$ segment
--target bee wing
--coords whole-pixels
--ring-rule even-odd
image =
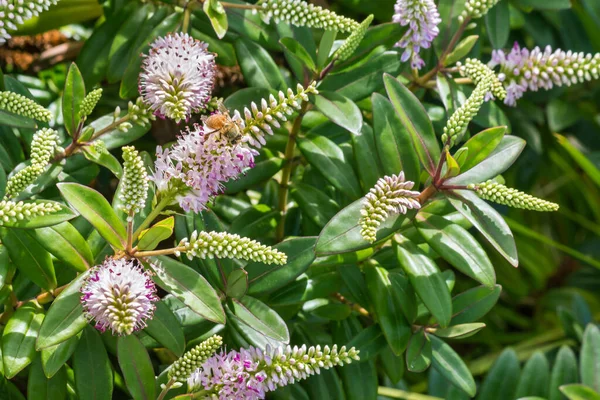
[[[217,105],[220,112],[229,116],[229,111],[225,106],[222,101],[218,101]]]

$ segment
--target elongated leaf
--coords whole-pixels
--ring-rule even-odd
[[[550,369],[548,361],[544,355],[544,354],[538,351],[528,360],[524,367],[519,380],[516,395],[517,398],[528,396],[536,396],[544,398],[547,397],[550,374]]]
[[[245,38],[239,38],[234,43],[238,60],[245,79],[249,86],[255,87],[268,88],[276,90],[284,90],[287,86],[279,69],[267,51],[259,45]]]
[[[34,238],[27,230],[1,228],[0,235],[2,242],[6,247],[12,261],[22,273],[38,286],[48,290],[54,289],[57,285],[56,277],[54,267],[50,255]]]
[[[407,369],[412,372],[421,372],[427,369],[431,365],[432,351],[432,347],[429,335],[424,334],[422,330],[419,330],[412,335],[406,353],[406,361]]]
[[[431,342],[432,350],[432,366],[443,376],[456,386],[463,390],[472,397],[476,394],[476,387],[475,382],[471,373],[459,355],[447,344],[442,340],[432,335],[428,335]]]
[[[34,235],[37,241],[48,251],[58,259],[80,272],[82,272],[90,268],[94,265],[93,255],[86,241],[72,224],[64,222],[53,226],[36,229]]]
[[[209,18],[212,26],[219,39],[223,38],[227,32],[228,26],[228,21],[227,16],[223,7],[217,0],[209,0],[204,2],[203,10]]]
[[[375,141],[378,154],[385,175],[399,174],[401,170],[404,172],[407,180],[418,181],[420,174],[420,167],[418,158],[413,149],[411,135],[405,127],[390,102],[383,96],[375,92],[372,96]]]
[[[398,356],[402,354],[406,348],[411,335],[411,327],[404,315],[400,306],[401,299],[395,292],[387,270],[378,266],[371,266],[365,269],[365,275],[371,301],[375,310],[377,320],[393,352]]]
[[[109,359],[102,340],[99,333],[92,326],[87,326],[83,333],[78,345],[73,356],[73,369],[75,377],[75,386],[76,392],[80,399],[111,400],[113,391],[113,376]]]
[[[102,195],[93,189],[76,183],[62,183],[57,185],[61,193],[70,205],[75,209],[95,227],[102,236],[113,246],[118,249],[124,249],[126,242],[126,231],[125,227],[108,202]]]
[[[35,129],[37,126],[36,122],[32,119],[15,114],[8,112],[4,110],[0,110],[0,125],[5,126],[19,128],[31,129]]]
[[[83,154],[85,158],[101,166],[105,167],[113,173],[119,180],[122,176],[123,170],[121,165],[115,156],[106,151],[99,152],[92,146],[86,146],[83,150]]]
[[[505,259],[514,266],[518,266],[518,259],[516,245],[510,229],[502,217],[489,205],[478,197],[475,193],[464,190],[455,190],[448,199],[453,206],[480,232]]]
[[[559,388],[562,393],[570,400],[600,400],[600,394],[588,386],[581,384],[571,384],[569,385],[564,385]]]
[[[41,359],[38,355],[34,361],[30,370],[27,388],[28,398],[32,400],[36,399],[57,400],[62,400],[66,398],[67,392],[67,374],[65,368],[61,368],[58,373],[51,378],[47,378],[44,374]]]
[[[314,61],[308,52],[298,41],[291,37],[284,37],[280,39],[280,42],[283,47],[285,52],[298,60],[311,71],[315,71],[316,67]]]
[[[563,397],[559,387],[563,385],[578,382],[578,377],[577,360],[573,351],[568,346],[562,346],[558,352],[551,373],[549,389],[549,400],[562,400]]]
[[[487,255],[484,250],[470,233],[459,225],[450,222],[442,217],[421,212],[416,215],[415,223],[419,231],[431,247],[447,261],[460,271],[481,283],[492,288],[496,282],[495,271]]]
[[[495,362],[487,375],[480,388],[478,398],[488,400],[503,400],[511,398],[515,398],[516,389],[520,373],[520,366],[515,351],[511,349],[505,349]]]
[[[81,103],[85,95],[85,85],[81,74],[76,64],[75,63],[71,63],[66,79],[62,100],[62,106],[63,118],[66,130],[72,136],[76,131],[80,120],[79,113]]]
[[[438,337],[450,338],[457,339],[461,339],[466,338],[475,334],[487,326],[483,323],[466,323],[468,324],[463,324],[452,326],[445,328],[438,329],[433,333]]]
[[[88,272],[81,274],[62,291],[53,302],[41,327],[39,336],[36,343],[37,349],[45,349],[63,342],[79,333],[87,324],[87,320],[83,312],[83,308],[80,301],[81,295],[80,289],[85,279],[87,278]]]
[[[456,325],[473,322],[485,315],[496,304],[501,292],[501,285],[496,285],[493,289],[483,286],[476,287],[468,290],[454,297],[452,301],[453,316],[451,321],[451,325]]]
[[[354,152],[354,159],[357,165],[357,172],[362,185],[363,191],[365,192],[374,186],[379,178],[384,175],[379,154],[378,154],[373,130],[368,124],[364,123],[360,135],[352,135],[352,148]]]
[[[322,191],[310,185],[300,183],[296,183],[290,192],[292,196],[306,216],[312,220],[317,226],[322,227],[339,211],[339,207],[337,203]]]
[[[164,346],[180,357],[185,350],[185,340],[183,332],[177,319],[163,301],[158,301],[156,304],[156,308],[152,319],[147,320],[147,327],[143,330]]]
[[[384,74],[384,82],[388,96],[402,123],[411,136],[414,148],[421,162],[429,173],[433,175],[435,171],[435,166],[440,156],[440,151],[438,142],[434,132],[432,124],[424,108],[412,92],[395,78],[388,74]]]
[[[239,320],[250,328],[255,330],[263,335],[284,343],[289,343],[289,331],[284,321],[276,312],[260,301],[249,296],[246,296],[241,299],[234,299],[230,304],[230,308],[233,313]]]
[[[600,329],[596,326],[589,323],[584,333],[580,356],[580,369],[581,383],[585,384],[600,393]]]
[[[494,49],[500,49],[504,47],[509,37],[510,31],[510,20],[509,1],[501,1],[490,9],[485,16],[485,20],[489,39],[492,44]]]
[[[156,248],[160,242],[168,238],[172,235],[174,226],[174,218],[175,217],[171,216],[160,221],[147,230],[141,233],[137,247],[144,250],[152,250]]]
[[[358,180],[352,168],[350,168],[342,150],[331,140],[323,136],[310,135],[299,140],[298,144],[301,151],[311,165],[312,165],[324,175],[329,182],[342,192],[354,199],[360,197],[362,193]]]
[[[427,308],[438,321],[441,327],[446,327],[450,322],[452,315],[452,306],[450,293],[443,277],[436,264],[430,259],[413,243],[400,235],[396,235],[394,240],[396,244],[395,249],[398,260],[407,274],[413,287]]]
[[[359,134],[362,126],[363,120],[361,111],[355,103],[349,99],[336,92],[332,92],[319,90],[319,94],[314,95],[314,103],[316,108],[337,125],[349,131],[354,134]]]
[[[29,302],[17,309],[7,323],[2,336],[2,358],[4,366],[4,374],[9,380],[31,363],[35,356],[35,342],[39,332],[44,316],[43,311],[39,305]]]
[[[138,400],[153,400],[156,398],[154,376],[154,370],[149,355],[141,342],[135,335],[119,336],[117,343],[117,353],[119,365],[123,373],[126,385],[133,399]]]
[[[491,152],[495,150],[502,140],[506,132],[507,127],[503,126],[498,127],[493,127],[480,132],[472,137],[461,147],[469,150],[466,158],[462,164],[461,162],[461,170],[466,171],[478,164],[489,156]]]
[[[51,378],[58,372],[71,356],[77,347],[81,334],[78,334],[57,345],[41,350],[41,360],[44,373],[47,378]]]
[[[156,262],[150,265],[151,269],[155,271],[156,275],[152,277],[161,287],[175,296],[194,311],[204,318],[217,323],[225,323],[225,314],[218,295],[205,278],[189,267],[175,260],[165,256],[160,256],[153,258]]]

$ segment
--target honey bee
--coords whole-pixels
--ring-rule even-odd
[[[230,115],[228,110],[221,101],[218,101],[218,113],[216,113],[207,117],[203,117],[203,121],[212,131],[207,133],[211,133],[217,132],[224,137],[233,145],[234,145],[240,142],[243,136],[242,132],[242,128],[238,121],[233,120]]]

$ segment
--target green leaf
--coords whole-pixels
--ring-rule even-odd
[[[139,241],[137,247],[141,250],[152,250],[156,248],[160,242],[169,238],[173,234],[174,224],[174,218],[175,217],[171,216],[158,222],[150,228],[140,233]]]
[[[284,37],[280,39],[280,42],[283,47],[285,52],[298,60],[311,71],[316,71],[316,66],[312,58],[308,52],[298,41],[291,37]]]
[[[254,168],[249,169],[245,171],[242,179],[231,180],[225,183],[225,194],[234,194],[250,188],[268,180],[280,171],[284,164],[284,159],[277,157],[272,157],[256,163]]]
[[[447,261],[461,272],[481,283],[492,288],[496,282],[495,271],[485,251],[477,241],[468,231],[457,224],[455,224],[442,217],[431,214],[420,212],[415,219],[415,224],[421,234],[432,248]]]
[[[578,382],[578,377],[577,360],[573,351],[568,346],[563,345],[558,352],[552,369],[549,388],[550,390],[548,400],[562,400],[563,397],[559,387],[563,385]]]
[[[323,229],[318,238],[315,250],[317,256],[322,256],[356,251],[372,247],[372,245],[364,239],[360,233],[361,228],[358,222],[360,218],[360,211],[364,203],[364,198],[355,201],[335,215]],[[389,217],[381,224],[377,232],[377,243],[387,238],[400,228],[406,217],[404,214],[397,214]]]
[[[354,199],[360,197],[362,193],[358,180],[352,168],[350,168],[342,150],[331,140],[323,136],[312,135],[308,135],[298,140],[298,145],[302,153],[306,158],[308,162],[324,175],[327,180],[339,190]]]
[[[87,326],[83,333],[78,345],[73,356],[73,369],[75,377],[75,389],[77,394],[80,399],[111,400],[113,391],[113,375],[109,358],[99,333],[92,326]],[[133,353],[128,356],[132,357]]]
[[[590,387],[600,393],[600,329],[596,326],[592,324],[588,324],[584,333],[580,355],[580,369],[581,383]]]
[[[290,192],[291,195],[305,215],[313,221],[318,227],[322,228],[339,210],[339,205],[332,199],[322,191],[310,185],[302,183],[295,183]]]
[[[479,35],[471,35],[466,37],[458,43],[454,49],[448,54],[444,61],[444,65],[447,66],[453,65],[467,55],[472,49],[476,43],[479,38]]]
[[[312,101],[317,109],[321,112],[334,123],[354,134],[359,135],[363,121],[362,114],[359,108],[354,102],[338,93],[334,92],[319,90],[318,94],[312,96]]]
[[[383,96],[377,93],[372,94],[373,114],[373,124],[375,136],[375,141],[379,157],[385,175],[399,174],[403,170],[407,180],[418,181],[420,176],[420,167],[418,157],[413,151],[411,135],[403,124],[391,103]]]
[[[208,17],[214,30],[220,40],[223,38],[227,32],[228,26],[228,21],[227,16],[225,10],[218,0],[209,0],[204,2],[203,6],[203,10]]]
[[[486,326],[484,323],[467,323],[438,329],[433,333],[438,337],[457,339],[461,339],[469,337],[477,333]]]
[[[351,135],[352,143],[352,148],[354,152],[354,159],[357,165],[357,172],[362,185],[363,191],[367,191],[374,186],[379,178],[384,175],[381,161],[377,151],[375,136],[373,130],[368,124],[364,123],[360,135]]]
[[[4,373],[7,379],[11,379],[32,362],[35,355],[35,342],[40,330],[40,326],[44,318],[43,309],[38,305],[33,302],[29,302],[16,310],[5,326],[2,336],[2,356],[4,367]]]
[[[406,348],[411,335],[411,327],[403,314],[400,306],[401,298],[396,293],[394,289],[387,270],[378,266],[369,266],[364,268],[366,281],[371,301],[375,310],[376,318],[384,334],[389,345],[394,353],[399,356],[404,352]]]
[[[85,96],[85,85],[81,74],[76,64],[75,63],[71,63],[66,79],[62,99],[62,106],[63,118],[66,130],[72,137],[76,131],[80,121],[79,113],[82,100]]]
[[[472,137],[463,145],[461,149],[467,149],[468,151],[465,161],[460,164],[462,170],[467,171],[478,164],[489,156],[491,152],[495,150],[502,140],[506,132],[506,126],[500,126],[487,129],[480,132]]]
[[[469,396],[474,397],[476,392],[476,385],[471,373],[459,355],[447,344],[442,340],[432,335],[427,335],[431,342],[432,350],[432,365],[438,372],[456,386],[466,392]]]
[[[49,290],[56,288],[57,282],[54,267],[50,255],[34,238],[27,230],[1,228],[0,235],[2,242],[6,247],[12,261],[22,273],[26,275],[30,280],[40,287]]]
[[[58,259],[73,268],[79,272],[83,272],[94,266],[93,256],[90,248],[86,241],[75,227],[68,222],[64,222],[53,226],[36,229],[33,233],[35,238],[44,248]]]
[[[161,300],[156,303],[156,308],[154,312],[153,318],[146,320],[147,325],[144,331],[154,338],[161,344],[173,352],[178,357],[182,356],[185,350],[185,340],[183,332],[177,319],[165,303]]]
[[[480,198],[474,192],[463,190],[451,191],[450,203],[480,232],[505,259],[514,266],[518,266],[518,259],[516,245],[512,234],[507,224],[497,211]]]
[[[242,72],[248,86],[255,87],[267,88],[275,90],[285,90],[287,86],[283,77],[279,69],[267,51],[259,45],[245,38],[240,37],[234,42],[237,58],[239,61]]]
[[[571,384],[569,385],[564,385],[559,387],[560,391],[570,400],[600,400],[600,394],[588,386],[581,384]]]
[[[113,155],[106,151],[98,152],[94,146],[84,146],[83,149],[83,154],[85,158],[97,164],[105,167],[111,171],[119,180],[122,176],[123,170],[121,165],[119,161]]]
[[[57,185],[61,193],[68,203],[93,225],[103,237],[114,247],[121,250],[125,248],[126,240],[126,231],[125,227],[108,202],[102,195],[93,189],[76,183],[61,183]]]
[[[538,351],[533,354],[533,355],[526,363],[521,374],[517,388],[516,397],[519,398],[527,396],[538,396],[543,398],[547,397],[550,374],[550,367],[546,358],[542,352]]]
[[[8,228],[20,228],[31,229],[50,226],[62,223],[62,222],[70,220],[78,216],[74,212],[63,204],[54,201],[46,200],[34,200],[23,202],[27,204],[38,203],[52,203],[60,205],[60,210],[55,212],[49,213],[42,215],[29,216],[21,220],[15,222],[11,221],[2,221],[1,225]]]
[[[554,10],[567,9],[571,7],[571,0],[518,0],[517,3],[522,6],[529,7],[540,10]]]
[[[479,398],[488,400],[503,400],[515,398],[516,390],[521,370],[517,356],[514,350],[509,348],[503,351],[499,357],[495,362],[488,373],[481,386],[479,392]]]
[[[238,318],[241,323],[267,337],[285,343],[289,343],[290,338],[288,329],[284,321],[277,313],[262,302],[250,296],[246,296],[240,299],[232,299],[228,306],[232,313]]]
[[[410,323],[414,322],[417,317],[417,312],[418,306],[416,294],[407,276],[399,271],[388,274],[392,284],[393,290],[400,300],[400,306],[405,316]]]
[[[44,373],[47,378],[52,378],[62,367],[66,363],[68,359],[70,359],[78,344],[81,334],[78,334],[57,345],[47,348],[41,350],[41,359]]]
[[[370,26],[363,39],[358,46],[352,57],[344,62],[341,66],[354,65],[357,60],[361,60],[378,48],[392,48],[393,45],[400,40],[409,27],[392,22]],[[391,2],[387,4],[391,6]]]
[[[153,257],[156,262],[151,264],[150,267],[156,274],[152,277],[162,288],[176,297],[198,314],[204,318],[217,323],[225,323],[225,314],[218,295],[205,278],[189,267],[175,260],[165,256]]]
[[[38,350],[49,348],[63,342],[79,333],[87,324],[87,320],[83,312],[83,308],[80,301],[81,295],[80,289],[89,272],[81,274],[66,287],[56,298],[53,302],[40,329],[40,333],[37,339],[36,346]]]
[[[569,154],[577,164],[596,185],[600,187],[600,171],[593,162],[592,162],[578,149],[572,144],[569,141],[566,137],[558,134],[554,134],[558,142]]]
[[[367,328],[361,330],[359,334],[353,337],[346,345],[347,348],[355,347],[360,353],[361,362],[367,361],[377,356],[383,349],[388,348],[385,338],[378,325],[372,325]]]
[[[317,66],[322,69],[326,64],[329,59],[329,56],[337,35],[337,31],[330,30],[326,30],[323,34],[320,41],[317,56]]]
[[[252,295],[271,292],[284,286],[295,279],[307,270],[315,258],[314,249],[316,241],[316,237],[300,237],[287,239],[273,247],[287,255],[287,263],[283,266],[271,265],[255,262],[250,263],[244,268],[248,273],[249,285],[250,285],[248,293]]]
[[[440,152],[439,145],[430,120],[425,110],[413,93],[394,77],[384,73],[384,82],[387,93],[394,108],[402,123],[411,136],[414,148],[421,162],[430,175],[434,175],[436,163],[440,156]]]
[[[452,307],[450,293],[443,277],[436,264],[411,241],[397,234],[394,239],[396,244],[395,249],[398,260],[408,276],[413,287],[427,308],[437,320],[442,328],[449,325],[452,315]]]
[[[144,346],[135,335],[120,336],[117,341],[117,350],[118,362],[124,377],[126,385],[130,393],[134,400],[155,400],[156,396],[155,389],[155,376],[151,360]]]
[[[485,16],[486,29],[491,43],[494,49],[500,49],[504,48],[509,37],[510,31],[510,13],[508,0],[502,0],[490,9]]]
[[[65,368],[61,368],[58,373],[51,378],[47,378],[44,374],[42,366],[41,358],[37,357],[33,362],[29,374],[27,389],[29,399],[62,400],[66,398],[67,392],[67,374]]]
[[[0,126],[5,126],[17,128],[34,129],[38,126],[33,119],[22,116],[15,114],[9,112],[4,110],[0,110]]]
[[[465,185],[471,183],[480,183],[492,178],[500,174],[510,167],[516,160],[524,148],[526,143],[523,139],[513,136],[504,136],[499,144],[489,156],[467,171],[446,181],[448,185]]]
[[[468,290],[454,297],[452,301],[453,316],[451,322],[452,326],[474,322],[489,312],[496,303],[501,293],[501,285],[496,285],[493,289],[483,286],[479,286]]]
[[[240,299],[245,296],[248,290],[248,273],[243,269],[235,269],[228,275],[227,279],[226,292],[227,297],[233,298]]]
[[[407,369],[412,372],[422,372],[430,367],[432,355],[432,345],[429,336],[425,334],[421,329],[413,334],[409,342],[406,354],[406,361]]]
[[[280,215],[279,211],[271,208],[271,207],[264,204],[259,204],[242,211],[232,222],[230,228],[231,232],[236,233],[243,237],[257,238],[274,229],[277,225]]]

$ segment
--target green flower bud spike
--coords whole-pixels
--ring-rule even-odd
[[[256,5],[263,8],[260,11],[267,23],[273,18],[276,22],[285,21],[297,26],[305,26],[311,28],[318,28],[333,31],[345,32],[350,33],[357,29],[359,24],[355,20],[338,15],[331,11],[307,2],[300,0],[260,0]]]
[[[25,203],[22,201],[17,202],[4,200],[0,202],[0,226],[1,226],[7,223],[15,223],[24,219],[38,216],[42,216],[62,210],[60,204],[53,202],[45,202]]]
[[[103,89],[99,88],[92,91],[85,96],[82,102],[79,114],[80,119],[86,119],[92,112],[100,99],[102,95]]]
[[[351,57],[356,50],[363,39],[373,19],[373,15],[369,15],[350,35],[346,40],[335,53],[335,57],[340,61],[344,61]]]
[[[464,21],[468,17],[474,19],[480,18],[486,15],[489,10],[497,4],[501,0],[466,0],[465,4],[465,8],[459,17],[460,22]]]
[[[6,200],[15,197],[44,172],[46,166],[49,162],[56,148],[58,137],[57,132],[48,128],[43,128],[35,133],[31,144],[30,165],[20,170],[8,179],[4,199]]]
[[[361,234],[365,240],[371,243],[375,242],[377,230],[382,222],[383,222],[391,215],[400,213],[404,214],[410,209],[416,209],[420,208],[420,203],[417,199],[419,192],[410,190],[414,187],[414,182],[410,181],[405,181],[404,173],[402,171],[398,176],[394,175],[384,177],[379,179],[376,184],[365,197],[365,201],[361,213],[362,217],[358,220],[361,227]]]
[[[50,121],[52,115],[50,111],[39,105],[32,100],[19,94],[7,91],[0,91],[0,110],[4,110],[16,114],[26,117],[35,119],[39,121],[46,122]]]
[[[223,344],[222,337],[218,335],[213,335],[213,336],[204,341],[187,352],[183,356],[173,363],[168,372],[169,379],[173,379],[179,382],[186,382],[187,378],[197,369],[201,367],[203,363],[215,353]]]
[[[121,207],[124,212],[128,215],[128,222],[132,219],[134,214],[139,212],[145,205],[149,185],[147,172],[144,163],[137,150],[132,146],[123,147],[124,168],[122,181],[123,187],[119,197],[123,203]]]
[[[468,189],[475,190],[480,197],[486,200],[516,208],[538,211],[556,211],[559,209],[559,205],[530,195],[519,191],[515,189],[506,187],[506,186],[491,180],[489,180],[483,183],[469,185]]]
[[[483,80],[490,76],[492,77],[492,82],[490,92],[496,98],[500,100],[504,100],[507,93],[499,79],[489,67],[477,59],[469,58],[463,64],[459,62],[457,64],[460,74],[469,78],[477,85]],[[489,93],[485,95],[489,98]]]
[[[177,256],[184,252],[190,260],[196,257],[203,258],[232,258],[272,264],[283,265],[287,262],[287,258],[286,254],[248,238],[241,237],[236,234],[232,234],[224,232],[200,232],[194,231],[189,239],[185,238],[179,243]]]

